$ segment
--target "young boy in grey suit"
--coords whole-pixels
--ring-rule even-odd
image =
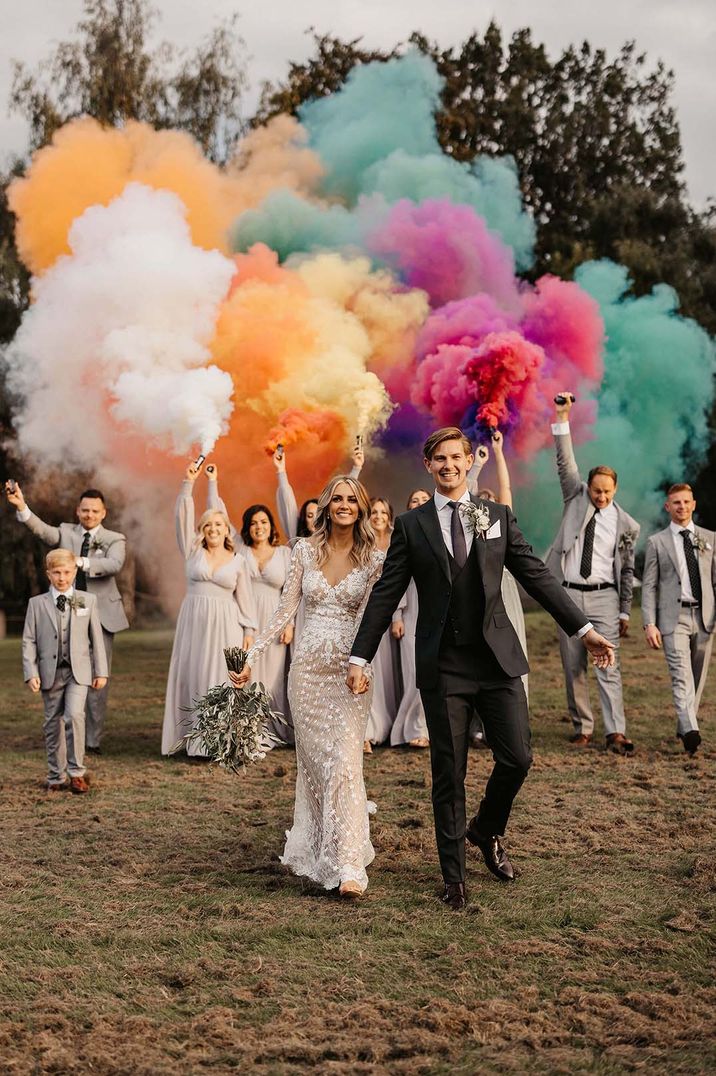
[[[75,555],[66,549],[54,549],[47,554],[45,563],[50,586],[48,593],[30,598],[25,621],[22,644],[23,672],[25,682],[33,693],[42,692],[45,715],[43,725],[48,761],[47,787],[49,791],[61,791],[69,788],[75,795],[89,792],[84,763],[85,737],[85,703],[89,687],[99,689],[105,686],[108,676],[107,661],[95,596],[86,592],[77,592],[74,585],[77,568]]]

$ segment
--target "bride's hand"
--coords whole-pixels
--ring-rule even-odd
[[[234,688],[239,689],[249,682],[251,671],[250,666],[245,665],[239,674],[229,670],[229,678],[231,683]]]

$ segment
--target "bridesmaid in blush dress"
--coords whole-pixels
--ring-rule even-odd
[[[424,711],[419,691],[416,685],[415,640],[418,612],[418,597],[415,583],[411,580],[400,607],[394,615],[391,630],[393,637],[400,640],[400,654],[403,682],[403,692],[390,738],[391,746],[397,746],[405,743],[414,748],[429,748],[429,735]],[[432,495],[423,489],[416,489],[409,495],[406,509],[411,510],[429,501]]]
[[[400,651],[390,629],[383,636],[372,664],[373,680],[373,696],[364,744],[364,753],[372,753],[372,744],[381,744],[389,739],[399,706],[398,685],[400,678]],[[390,503],[384,498],[371,498],[371,513],[370,520],[376,539],[376,548],[385,554],[388,549],[393,528],[394,512]]]
[[[254,599],[246,560],[235,552],[228,520],[224,512],[210,507],[195,526],[193,492],[194,483],[201,469],[191,464],[187,469],[175,510],[176,533],[179,550],[185,561],[187,589],[178,617],[167,683],[161,750],[164,755],[171,753],[181,738],[191,730],[191,707],[210,687],[230,681],[223,653],[225,647],[251,645],[258,625]],[[203,743],[195,738],[187,747],[187,755],[204,756]]]
[[[263,631],[277,610],[283,588],[287,578],[291,555],[290,547],[279,545],[279,537],[272,513],[266,505],[256,504],[246,509],[243,515],[241,534],[243,542],[241,550],[247,565],[254,597],[259,632]],[[290,647],[294,633],[294,619],[285,625],[276,640],[266,647],[254,667],[255,679],[264,685],[272,700],[273,708],[283,715],[289,727],[281,726],[269,730],[289,744],[294,742],[287,691],[287,680],[290,661]]]

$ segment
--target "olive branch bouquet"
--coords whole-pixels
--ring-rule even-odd
[[[248,765],[264,758],[267,750],[282,741],[266,728],[271,721],[288,726],[282,715],[272,710],[270,697],[261,683],[251,683],[238,690],[229,684],[220,684],[212,687],[189,708],[196,719],[191,730],[176,743],[171,754],[193,742],[201,741],[203,750],[212,762],[233,773],[238,773]],[[238,646],[223,649],[228,671],[240,673],[246,663],[247,652]]]

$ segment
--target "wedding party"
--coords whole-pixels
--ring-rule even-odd
[[[215,1],[180,25],[165,0],[74,0],[78,22],[52,12],[52,43],[29,28],[18,41],[7,98],[26,139],[0,177],[0,360],[3,400],[0,640],[5,909],[0,915],[0,1054],[7,1073],[384,1072],[710,1072],[716,1064],[716,999],[712,976],[716,751],[711,653],[716,623],[716,502],[713,497],[716,319],[709,296],[716,236],[700,157],[684,157],[678,119],[691,115],[680,79],[663,64],[693,32],[626,34],[620,15],[561,39],[536,12],[507,19],[457,10],[443,40],[427,9],[396,8],[399,32],[334,13],[284,54],[248,50],[268,33],[255,17]]]

